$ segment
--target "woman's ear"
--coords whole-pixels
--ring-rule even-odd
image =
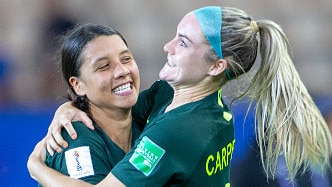
[[[77,95],[82,96],[86,95],[86,94],[83,87],[80,79],[76,77],[70,77],[69,80],[70,85],[72,86]]]
[[[209,75],[212,76],[217,76],[221,74],[227,67],[227,61],[224,59],[218,59],[210,68],[208,72]]]

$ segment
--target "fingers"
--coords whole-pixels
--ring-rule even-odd
[[[61,122],[61,117],[60,120],[60,122],[56,116],[55,116],[50,125],[48,131],[46,138],[46,145],[48,151],[52,156],[53,151],[55,150],[60,153],[61,151],[61,146],[65,148],[69,147],[68,146],[68,143],[64,140],[61,134],[61,130],[64,123],[69,123],[71,126],[71,122],[67,120],[62,120],[65,122]]]
[[[52,133],[57,143],[63,146],[68,143],[62,138],[61,133],[61,128],[64,127],[69,135],[70,135],[72,139],[76,139],[77,137],[76,131],[74,129],[71,122],[77,120],[76,118],[77,113],[81,111],[77,110],[68,110],[68,111],[61,114],[59,118],[59,122],[54,121],[56,122],[52,125],[51,131],[52,129]]]
[[[74,128],[73,127],[72,123],[69,121],[67,121],[63,123],[63,125],[67,132],[71,137],[74,141],[77,137],[77,134]],[[68,145],[68,144],[62,137],[60,132],[58,131],[54,131],[53,135],[58,143],[62,145],[65,149]]]
[[[94,127],[91,119],[90,119],[86,113],[82,112],[79,113],[80,117],[79,117],[82,122],[89,128],[92,130],[94,130]]]
[[[46,148],[48,153],[52,156],[54,155],[54,151],[53,147],[52,147],[48,144],[47,143]]]
[[[70,102],[68,102],[63,104],[59,107],[55,113],[54,119],[52,121],[49,127],[48,132],[46,138],[46,147],[48,152],[52,155],[53,155],[55,150],[59,153],[62,151],[61,147],[66,148],[68,147],[68,142],[63,139],[61,132],[62,127],[66,128],[65,129],[71,137],[72,139],[76,139],[77,138],[77,134],[71,123],[73,121],[81,121],[89,128],[93,130],[94,130],[93,124],[91,120],[86,113],[73,106]]]
[[[59,154],[62,150],[61,147],[55,140],[52,134],[53,133],[48,133],[45,138],[46,140],[46,148],[50,155],[52,156],[54,155],[54,151],[57,151]]]
[[[69,102],[68,102],[59,107],[57,113],[62,113],[62,123],[64,127],[68,130],[68,132],[74,140],[75,139],[76,139],[77,135],[75,131],[73,131],[71,125],[67,124],[68,121],[66,120],[75,121],[82,121],[86,126],[92,130],[94,130],[94,127],[92,121],[85,112],[82,111],[75,107]],[[66,128],[66,126],[64,125],[68,125],[68,128]],[[74,136],[75,138],[73,138]]]
[[[69,135],[74,139],[78,138],[76,132],[72,126],[71,121],[72,121],[76,118],[75,117],[79,111],[78,109],[72,106],[70,102],[67,102],[60,106],[57,110],[49,128],[48,133],[51,136],[48,136],[48,141],[47,146],[48,144],[49,149],[53,149],[59,151],[59,145],[64,147],[64,148],[68,147],[68,143],[64,140],[61,134],[61,130],[63,126],[67,130]]]
[[[71,129],[71,133],[74,133],[74,135],[70,134],[70,132],[67,132],[72,136],[70,137],[77,137],[75,130],[74,130],[70,121],[65,121],[67,122],[54,123],[54,124],[52,123],[49,128],[50,136],[48,140],[49,140],[51,145],[54,149],[58,150],[58,146],[63,146],[61,147],[67,148],[68,147],[68,143],[64,140],[61,134],[61,130],[63,125],[67,130],[68,131],[68,129]]]

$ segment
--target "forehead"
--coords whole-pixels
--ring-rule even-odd
[[[121,37],[115,34],[107,36],[104,35],[100,36],[99,36],[87,43],[83,50],[83,54],[96,55],[101,54],[106,52],[109,53],[114,53],[127,49],[127,47],[123,40],[122,41]]]
[[[185,15],[178,25],[178,26],[177,30],[178,34],[182,34],[185,35],[190,38],[190,39],[199,43],[205,40],[203,32],[196,17],[193,12],[191,12],[186,15]]]

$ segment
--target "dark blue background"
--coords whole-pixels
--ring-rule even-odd
[[[20,106],[2,106],[0,110],[0,140],[1,144],[0,149],[0,186],[23,186],[21,187],[37,186],[37,183],[30,176],[26,166],[27,160],[36,143],[45,135],[55,110],[55,105],[48,105],[48,107],[36,108],[28,108]]]

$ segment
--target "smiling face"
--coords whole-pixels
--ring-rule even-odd
[[[211,66],[211,63],[206,61],[205,55],[209,47],[206,43],[206,40],[199,24],[193,12],[191,12],[184,17],[179,24],[177,30],[176,36],[169,42],[164,46],[164,50],[168,55],[168,61],[161,70],[159,74],[160,79],[165,80],[172,85],[194,85],[198,83],[208,76],[208,71]]]
[[[136,103],[139,91],[140,81],[138,67],[131,53],[124,42],[119,36],[114,34],[109,36],[100,36],[87,43],[82,52],[81,56],[83,63],[80,69],[80,77],[71,77],[70,82],[74,88],[76,93],[81,96],[85,95],[88,97],[91,111],[95,108],[116,110],[117,109],[129,109]]]

